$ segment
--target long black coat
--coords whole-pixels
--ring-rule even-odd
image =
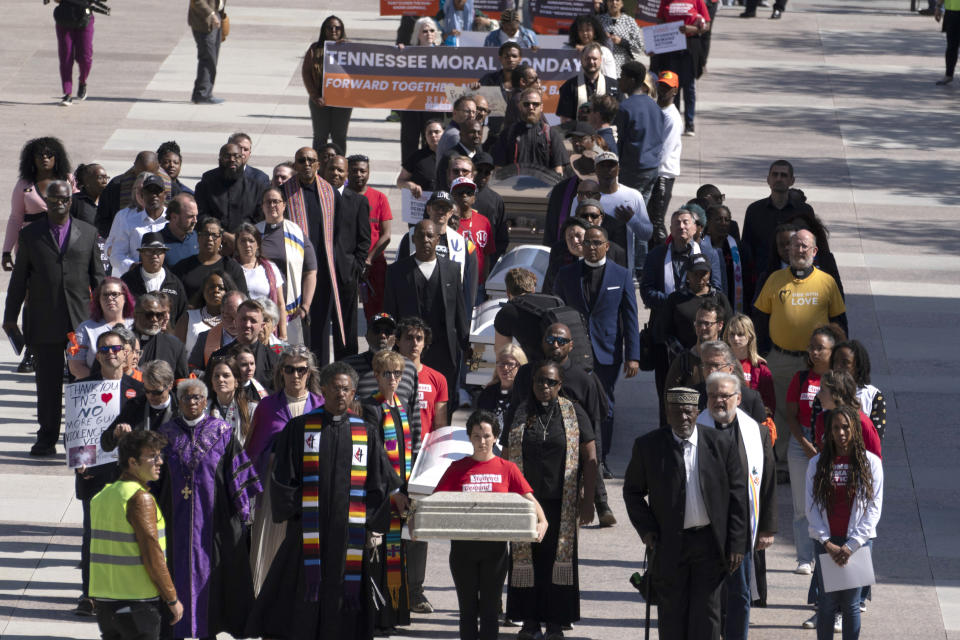
[[[676,443],[671,429],[661,428],[637,438],[624,479],[623,495],[630,520],[641,537],[651,532],[658,534],[654,572],[668,576],[680,561],[680,534],[684,527],[684,513],[686,494],[684,464],[680,446]],[[725,571],[727,555],[732,552],[743,552],[749,532],[749,512],[746,500],[746,473],[742,465],[738,446],[729,433],[698,427],[698,466],[701,492],[715,542],[718,584]]]
[[[89,317],[90,292],[97,287],[105,276],[100,258],[96,228],[78,219],[72,219],[65,249],[62,255],[49,227],[47,219],[43,218],[28,225],[20,231],[16,258],[8,289],[3,323],[16,323],[25,299],[29,321],[23,328],[26,344],[64,344],[68,333]]]
[[[355,291],[370,247],[371,232],[369,221],[369,203],[366,197],[347,189],[341,195],[334,189],[336,203],[334,217],[334,264],[339,288],[347,287]],[[311,217],[308,221],[309,236],[316,250],[318,265],[318,280],[326,273],[326,257],[322,220]],[[326,281],[318,281],[318,291],[330,288]]]

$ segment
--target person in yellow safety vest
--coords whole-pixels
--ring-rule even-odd
[[[165,555],[166,542],[164,518],[147,484],[158,480],[163,461],[161,452],[166,443],[164,435],[151,431],[134,431],[123,436],[119,442],[118,453],[121,475],[117,481],[107,486],[91,500],[91,543],[89,596],[95,600],[98,623],[103,640],[157,640],[161,634],[162,617],[172,618],[171,626],[181,619],[183,611],[166,564]],[[161,600],[169,610],[169,617],[162,614]]]

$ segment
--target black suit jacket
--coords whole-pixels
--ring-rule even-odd
[[[684,513],[686,494],[684,463],[680,446],[676,443],[671,428],[660,428],[636,439],[624,480],[623,496],[630,520],[641,537],[651,532],[657,534],[655,573],[663,575],[673,571],[680,559],[680,533],[684,527]],[[745,473],[736,443],[730,433],[697,427],[698,437],[697,449],[700,487],[716,546],[718,578],[725,574],[726,558],[730,552],[743,552],[749,533],[749,515]]]
[[[210,216],[219,220],[227,233],[233,233],[241,222],[255,223],[262,219],[259,201],[264,187],[252,177],[244,173],[234,182],[225,181],[220,167],[204,172],[196,187],[195,196],[200,217]]]
[[[30,320],[23,328],[26,344],[64,344],[68,333],[89,317],[90,292],[98,286],[105,276],[100,258],[96,228],[78,219],[72,219],[65,250],[61,253],[50,229],[47,219],[42,218],[21,229],[14,268],[8,288],[3,323],[17,323],[21,308],[25,300]]]
[[[459,362],[458,352],[469,345],[469,319],[467,319],[460,277],[460,266],[456,263],[438,256],[436,268],[439,272],[444,310],[445,323],[443,327],[432,327],[434,345],[445,337],[452,362]],[[414,256],[406,256],[387,267],[384,305],[382,310],[398,319],[410,316],[416,317],[420,314],[416,292],[415,271],[418,267]]]
[[[126,402],[122,407],[118,416],[101,435],[101,448],[105,451],[111,451],[117,447],[118,439],[115,434],[117,424],[129,424],[132,430],[141,430],[150,429],[149,417],[150,407],[146,395],[141,395]],[[170,403],[156,423],[157,428],[179,415],[175,390],[170,391]]]
[[[274,373],[279,362],[279,357],[277,353],[263,344],[264,343],[258,341],[249,346],[254,350],[256,369],[254,378],[259,382],[267,389],[272,391],[274,386]],[[234,341],[216,351],[212,354],[209,362],[219,358],[227,357],[232,354],[233,349],[240,346],[240,342]]]
[[[179,278],[168,268],[164,266],[164,279],[158,292],[166,295],[170,301],[170,320],[171,326],[175,325],[181,316],[186,312],[187,300],[187,294]],[[121,280],[126,283],[132,294],[137,298],[147,292],[141,269],[141,265],[138,263],[121,276]]]
[[[341,194],[334,188],[336,203],[334,218],[334,259],[338,288],[348,290],[356,290],[371,243],[371,235],[369,219],[369,202],[366,197],[345,188]],[[325,288],[326,282],[321,280],[321,273],[326,273],[325,243],[322,227],[322,220],[312,218],[308,219],[309,236],[316,250],[319,270],[317,292]]]
[[[165,332],[161,332],[151,337],[138,334],[141,344],[142,353],[139,363],[143,365],[153,360],[162,360],[168,363],[174,371],[175,380],[186,378],[189,372],[187,365],[187,356],[184,343],[174,336]]]
[[[577,85],[579,74],[577,74],[568,79],[559,87],[558,94],[558,101],[556,109],[556,115],[562,117],[567,117],[576,120],[578,107],[577,102]],[[604,76],[606,89],[605,94],[619,99],[620,97],[617,87],[617,79],[606,76]]]

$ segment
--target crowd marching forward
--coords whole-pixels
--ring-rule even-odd
[[[36,376],[38,429],[31,456],[55,456],[65,381],[120,381],[120,414],[101,435],[100,448],[118,453],[118,463],[78,465],[75,493],[83,505],[82,590],[76,613],[97,616],[104,639],[173,637],[368,638],[388,635],[434,609],[426,596],[428,544],[401,536],[410,507],[408,481],[423,440],[465,406],[473,455],[451,465],[436,490],[515,492],[534,503],[536,543],[453,542],[450,553],[463,640],[496,638],[501,624],[519,626],[517,638],[557,640],[579,620],[578,529],[583,524],[618,525],[606,495],[618,379],[654,371],[660,427],[636,440],[623,483],[627,515],[648,550],[646,596],[658,605],[660,638],[747,638],[751,606],[767,606],[765,551],[777,532],[776,485],[790,483],[797,574],[809,577],[817,638],[856,638],[870,589],[825,590],[821,553],[841,567],[875,538],[883,498],[881,447],[887,417],[882,392],[870,383],[870,355],[849,337],[842,282],[824,224],[796,185],[792,163],[775,159],[766,177],[770,195],[749,205],[740,229],[719,187],[706,183],[682,206],[670,207],[684,136],[695,136],[696,81],[706,65],[716,1],[661,0],[660,19],[683,22],[685,51],[646,56],[641,32],[618,0],[608,0],[574,22],[567,45],[579,50],[580,70],[560,87],[557,111],[548,120],[538,73],[521,60],[538,38],[514,9],[492,22],[469,2],[451,0],[436,17],[403,17],[396,45],[456,46],[463,31],[486,30],[502,64],[473,87],[498,87],[508,108],[496,118],[482,93],[459,97],[448,120],[415,110],[400,112],[402,167],[395,185],[427,200],[423,219],[403,233],[392,264],[385,257],[395,228],[387,195],[369,185],[371,158],[346,154],[351,109],[324,104],[323,42],[346,40],[345,24],[331,15],[302,60],[314,140],[267,173],[251,165],[251,136],[237,131],[219,148],[218,161],[192,188],[179,179],[184,153],[174,140],[137,154],[130,168],[112,180],[98,163],[72,165],[63,142],[46,136],[24,145],[3,247],[2,267],[11,272],[3,329],[27,345],[19,370]],[[507,299],[496,316],[494,378],[480,390],[466,386],[474,308],[487,299],[486,278],[509,246],[513,213],[490,182],[496,169],[514,164],[555,173],[541,239],[551,255],[543,281],[522,266],[506,272]],[[203,70],[193,102],[211,103],[223,2],[208,15],[190,12]],[[365,315],[367,351],[359,352],[359,312]],[[651,318],[641,328],[637,291]]]

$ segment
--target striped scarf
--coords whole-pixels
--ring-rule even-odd
[[[385,400],[385,396],[379,391],[372,397],[381,404],[383,415],[383,424],[384,444],[388,458],[396,474],[404,483],[409,479],[412,467],[412,434],[406,412],[397,395],[393,394],[393,403],[400,415],[402,433],[398,434],[391,406]],[[391,515],[390,526],[385,538],[387,571],[387,584],[394,610],[398,608],[402,583],[403,567],[401,551],[401,537],[403,521],[400,514],[394,511]],[[399,439],[401,435],[403,439],[403,460],[401,464],[399,445]]]
[[[302,502],[303,555],[306,578],[306,601],[318,602],[322,583],[319,498],[319,448],[325,411],[321,407],[307,415],[304,430],[302,466],[303,483]],[[359,609],[359,597],[361,586],[363,548],[366,541],[366,514],[365,495],[367,452],[367,434],[365,422],[353,413],[348,413],[350,426],[351,446],[350,500],[348,510],[348,541],[344,573],[345,601],[351,609]]]

